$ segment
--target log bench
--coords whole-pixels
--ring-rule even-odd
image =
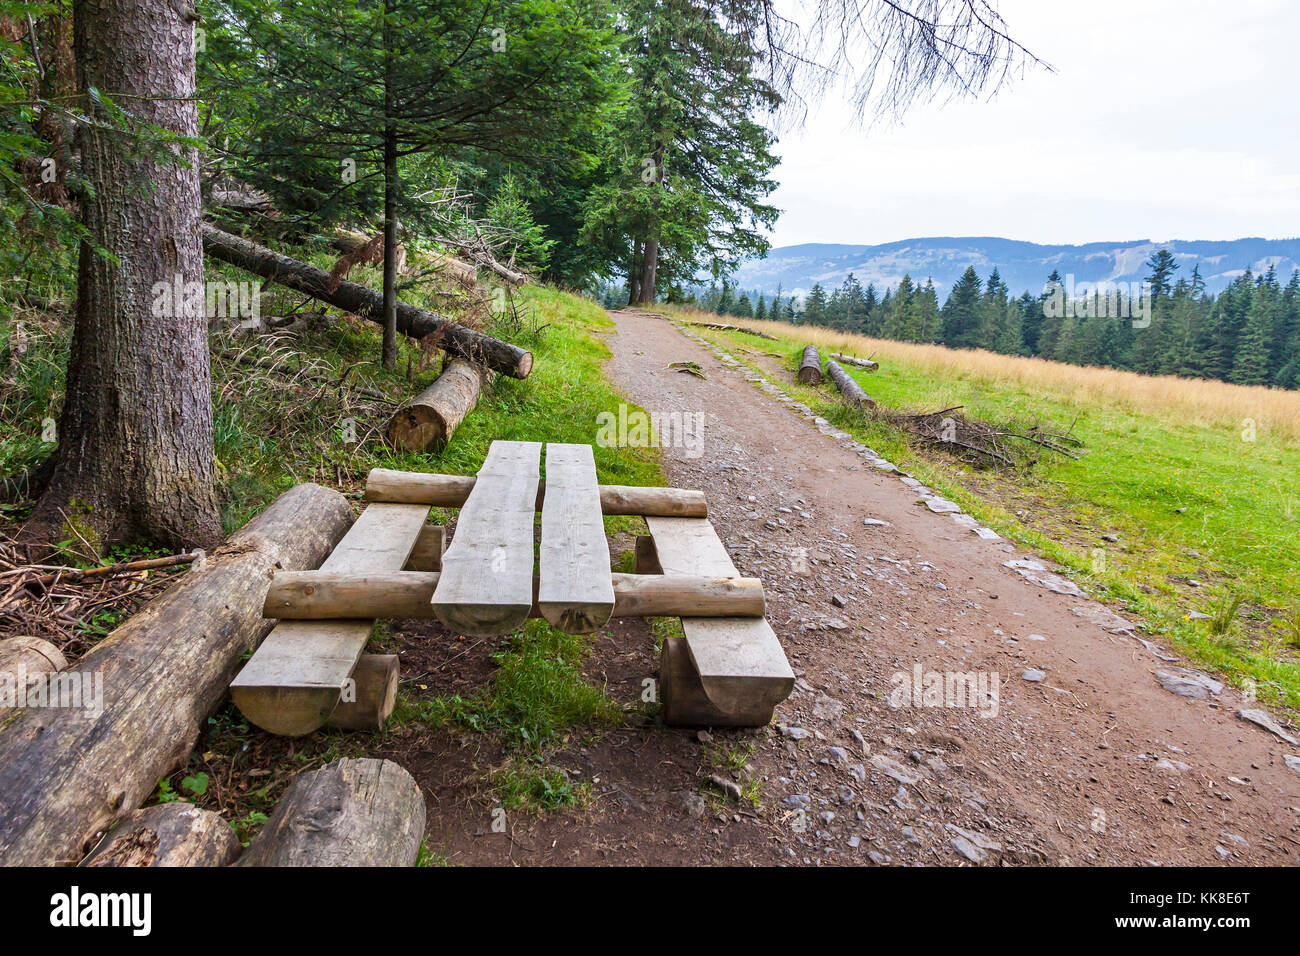
[[[683,637],[666,637],[661,658],[661,686],[665,722],[671,725],[762,726],[770,722],[775,706],[791,694],[796,679],[777,637],[764,617],[707,617],[681,614]],[[644,574],[661,574],[668,578],[690,576],[736,577],[737,570],[708,518],[646,517],[649,534],[637,540],[636,570]]]
[[[267,591],[263,614],[280,622],[231,684],[232,699],[251,722],[275,734],[301,735],[325,726],[378,729],[390,712],[397,679],[396,657],[363,654],[375,619],[436,618],[458,635],[489,636],[512,633],[532,616],[568,633],[595,633],[614,616],[680,616],[685,637],[666,640],[660,667],[665,722],[683,725],[755,726],[768,724],[775,706],[793,690],[794,676],[777,637],[764,618],[765,604],[761,581],[740,576],[707,517],[705,497],[698,491],[599,485],[591,446],[555,443],[545,445],[546,483],[540,481],[542,443],[495,441],[476,477],[405,473],[375,468],[367,479],[367,508],[319,570],[276,574]],[[608,514],[644,515],[650,534],[638,539],[635,574],[612,573],[602,517]],[[461,508],[454,536],[445,551],[445,529],[425,523],[431,506]],[[534,553],[536,515],[540,510],[540,540]],[[357,691],[357,699],[344,699],[348,686]]]

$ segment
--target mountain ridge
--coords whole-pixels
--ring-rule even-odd
[[[1174,278],[1190,276],[1193,266],[1198,264],[1208,292],[1219,292],[1244,271],[1263,272],[1271,262],[1284,283],[1300,264],[1300,237],[1280,239],[1250,237],[1228,240],[1153,240],[1103,241],[1078,244],[1044,244],[993,236],[975,237],[934,236],[905,239],[882,244],[804,243],[772,249],[765,258],[747,260],[732,275],[737,288],[772,295],[780,285],[783,295],[804,295],[817,282],[831,292],[852,272],[863,286],[873,282],[879,291],[896,286],[905,273],[920,284],[931,278],[942,298],[969,265],[985,280],[995,266],[1014,296],[1026,291],[1038,295],[1053,269],[1080,282],[1141,282],[1147,258],[1158,249],[1168,248],[1181,265]]]

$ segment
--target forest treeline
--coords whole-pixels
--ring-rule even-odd
[[[724,280],[688,296],[702,308],[718,314],[808,324],[880,338],[1051,359],[1072,364],[1110,367],[1148,374],[1217,379],[1239,384],[1300,388],[1300,270],[1283,283],[1271,267],[1259,275],[1247,270],[1216,296],[1207,292],[1197,267],[1180,277],[1178,260],[1167,250],[1159,250],[1148,259],[1145,289],[1092,289],[1088,295],[1066,298],[1065,292],[1074,288],[1054,270],[1037,296],[1027,291],[1014,297],[995,267],[985,280],[970,266],[942,302],[931,280],[921,285],[906,274],[896,287],[881,292],[849,275],[840,287],[829,292],[818,283],[803,297],[741,292]]]

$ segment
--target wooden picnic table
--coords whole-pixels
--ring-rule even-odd
[[[680,489],[600,486],[590,445],[551,443],[545,445],[546,482],[541,482],[542,443],[494,441],[476,477],[409,473],[375,469],[367,480],[367,508],[319,571],[277,574],[269,589],[264,614],[280,621],[232,683],[232,697],[249,720],[274,734],[301,735],[322,727],[343,705],[356,710],[357,672],[376,618],[436,618],[459,635],[488,636],[512,633],[534,616],[567,633],[593,633],[615,616],[681,616],[684,636],[665,640],[659,684],[666,723],[690,725],[763,725],[793,688],[794,676],[778,638],[765,620],[761,581],[740,577],[707,515],[703,494]],[[644,515],[650,533],[638,540],[635,574],[612,573],[603,519],[606,514]],[[450,546],[444,552],[444,529],[426,523],[431,506],[460,508]],[[369,681],[390,699],[371,708],[381,723],[391,706],[392,682]],[[536,512],[541,511],[540,541],[534,549]],[[358,726],[353,712],[343,726]]]

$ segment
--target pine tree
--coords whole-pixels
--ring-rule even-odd
[[[802,313],[800,317],[800,324],[825,325],[828,302],[826,294],[821,285],[817,283],[812,288],[804,299]]]
[[[956,348],[973,347],[978,343],[979,327],[980,280],[973,267],[968,267],[951,291],[942,311],[943,326],[942,337],[943,344]]]

